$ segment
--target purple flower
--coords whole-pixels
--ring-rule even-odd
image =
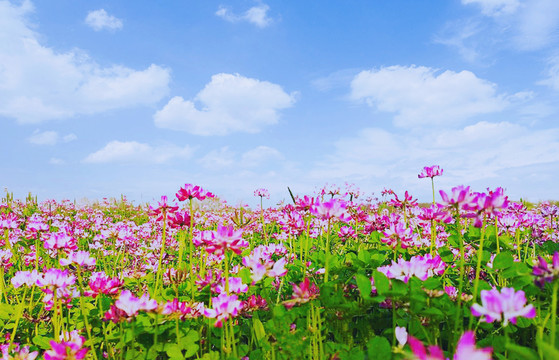
[[[334,218],[344,222],[348,222],[351,220],[351,216],[349,214],[346,209],[347,205],[345,201],[337,199],[330,199],[332,200],[321,202],[317,199],[311,207],[310,210],[311,213],[321,219],[325,220],[334,219]]]
[[[514,288],[502,288],[500,293],[497,289],[481,290],[481,297],[482,305],[474,304],[471,308],[473,316],[484,316],[481,321],[485,321],[489,323],[496,321],[503,321],[503,326],[507,326],[509,322],[516,324],[516,318],[519,317],[533,318],[537,315],[533,304],[526,305],[526,299],[524,291],[520,290],[516,292]]]
[[[535,284],[541,288],[543,288],[546,282],[549,283],[555,280],[559,275],[559,252],[554,252],[553,258],[551,266],[547,263],[545,259],[538,255],[538,262],[533,268],[533,274],[535,277]]]

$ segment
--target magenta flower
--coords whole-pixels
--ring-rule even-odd
[[[305,278],[299,285],[293,283],[293,292],[292,299],[284,302],[285,308],[291,308],[297,304],[303,304],[308,302],[313,299],[317,298],[319,295],[319,288],[314,283],[310,284],[309,278]]]
[[[538,255],[538,262],[533,268],[533,274],[535,278],[535,284],[541,288],[545,287],[545,283],[550,283],[559,277],[559,252],[555,252],[553,256],[552,262],[550,266],[545,259]]]
[[[438,165],[434,165],[429,167],[428,166],[424,167],[420,174],[418,174],[418,178],[427,178],[425,177],[433,178],[437,176],[441,176],[443,173],[443,169]]]
[[[176,196],[179,201],[183,201],[192,199],[196,199],[201,201],[205,199],[206,197],[211,198],[216,197],[212,193],[204,190],[199,186],[195,186],[191,184],[185,184],[184,187],[180,188],[176,195]]]
[[[270,199],[270,195],[268,190],[264,188],[261,188],[254,191],[254,196],[258,196],[262,198]]]
[[[242,230],[237,230],[235,231],[233,226],[226,226],[218,225],[218,230],[213,232],[213,238],[209,244],[206,249],[209,253],[215,253],[219,255],[225,254],[224,253],[227,248],[237,254],[241,254],[243,248],[249,245],[247,241],[242,238],[243,232]]]
[[[63,231],[60,231],[55,233],[45,234],[45,236],[48,236],[44,243],[44,248],[48,250],[56,250],[61,249],[73,251],[78,249],[76,242],[74,238]]]
[[[74,330],[69,334],[71,338],[67,341],[55,342],[57,341],[51,340],[50,343],[51,349],[46,351],[44,355],[45,360],[80,360],[85,358],[88,352],[88,348],[83,347],[85,341],[85,337],[79,336]]]
[[[12,348],[10,351],[10,344],[4,344],[0,345],[0,349],[2,354],[2,360],[32,360],[36,359],[40,352],[36,351],[30,352],[29,346],[25,346],[21,347],[18,343],[14,343]]]
[[[223,321],[227,321],[231,317],[237,316],[243,305],[236,295],[232,295],[230,296],[224,293],[222,293],[217,297],[212,298],[212,303],[213,309],[204,309],[204,316],[217,319],[214,325],[216,327],[223,327]]]
[[[173,228],[183,228],[190,227],[191,225],[192,219],[190,215],[187,211],[177,211],[177,212],[169,214],[167,218],[168,222],[169,220],[169,225]]]
[[[90,256],[89,252],[85,251],[75,251],[77,252],[72,252],[68,255],[68,259],[60,259],[59,262],[61,266],[67,266],[71,264],[75,264],[81,267],[94,267],[96,263],[96,259],[91,257]]]
[[[244,293],[248,292],[248,287],[247,285],[242,283],[242,279],[238,277],[229,277],[228,280],[228,284],[229,292],[232,293]],[[225,279],[222,279],[222,280],[221,284],[216,286],[216,292],[221,293],[225,292]]]
[[[443,205],[457,209],[468,209],[473,208],[476,206],[471,204],[475,201],[475,195],[471,191],[469,186],[458,186],[451,189],[451,193],[450,195],[445,192],[441,189],[439,192],[441,196]]]
[[[331,200],[323,202],[316,200],[314,204],[310,208],[310,212],[314,215],[321,219],[326,220],[336,219],[344,222],[348,222],[351,220],[351,216],[349,214],[346,209],[347,205],[345,201],[338,199],[331,199]]]
[[[441,275],[445,272],[446,265],[438,255],[433,258],[430,254],[423,256],[414,256],[408,261],[401,258],[397,262],[393,261],[391,265],[388,265],[377,268],[378,271],[384,273],[388,278],[397,279],[407,283],[412,276],[415,276],[424,282],[428,278],[437,275]]]
[[[29,287],[37,284],[37,280],[42,276],[36,271],[38,270],[33,270],[31,271],[20,271],[16,272],[14,276],[12,277],[11,282],[14,287],[14,288],[18,288],[23,285],[27,285]]]
[[[462,335],[457,344],[456,351],[453,360],[492,360],[492,349],[491,347],[479,349],[476,348],[475,337],[473,331],[467,331]]]
[[[516,318],[519,317],[533,318],[537,315],[533,304],[526,305],[526,299],[524,291],[520,290],[517,292],[512,288],[502,288],[500,293],[497,289],[481,290],[481,297],[482,305],[474,304],[471,308],[473,316],[484,316],[481,320],[490,323],[497,321],[503,321],[503,326],[507,326],[509,322],[516,324]]]
[[[101,272],[94,272],[90,277],[90,279],[88,283],[91,291],[86,291],[85,294],[87,296],[91,296],[94,298],[99,294],[103,294],[112,296],[116,295],[124,284],[124,282],[115,277],[114,278],[108,277],[105,273]]]
[[[477,349],[476,347],[474,333],[471,331],[467,331],[462,335],[457,344],[456,351],[452,360],[491,360],[492,348]],[[446,359],[442,350],[439,346],[431,345],[426,349],[423,343],[419,340],[412,336],[408,336],[408,342],[413,353],[415,360],[444,360]]]
[[[399,221],[395,223],[393,222],[390,223],[389,228],[384,231],[383,232],[384,237],[380,240],[384,243],[395,249],[398,245],[403,249],[410,247],[410,246],[419,235],[413,233],[413,228],[408,228],[404,222]]]
[[[41,276],[37,277],[36,284],[40,287],[47,287],[52,290],[55,289],[64,289],[70,286],[75,284],[76,277],[69,274],[68,270],[62,270],[54,268],[50,268]]]

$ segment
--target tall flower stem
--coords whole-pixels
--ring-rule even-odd
[[[325,272],[324,283],[328,282],[329,276],[329,265],[330,245],[330,227],[331,221],[332,220],[328,219],[328,223],[327,230],[326,238],[325,257]]]
[[[190,276],[191,297],[194,302],[195,294],[195,282],[193,270],[194,266],[193,261],[193,253],[194,251],[193,236],[194,216],[192,210],[193,209],[192,198],[190,198],[189,201],[190,223],[189,230],[189,260],[190,272],[189,276]]]
[[[435,194],[434,181],[434,177],[431,177],[432,187],[433,203],[434,206],[436,202],[435,199]]]
[[[460,218],[458,212],[456,217],[458,240],[459,238],[460,254],[460,263],[459,284],[457,300],[457,310],[455,318],[454,334],[461,334],[462,332],[463,321],[462,316],[462,294],[464,282],[465,262],[465,256],[464,241],[462,235]]]
[[[553,283],[552,294],[551,322],[551,328],[550,341],[552,346],[555,347],[556,337],[557,315],[557,306],[559,286],[559,281],[555,280]]]
[[[473,292],[473,304],[476,301],[478,292],[479,281],[481,269],[482,258],[484,245],[485,229],[485,214],[482,221],[481,235],[480,238],[480,242],[478,250],[478,254],[476,268]],[[470,315],[469,327],[471,330],[473,323],[473,315]]]
[[[163,254],[165,250],[166,236],[166,212],[163,212],[163,220],[162,239],[161,248],[159,257],[158,262],[158,266],[156,276],[156,282],[155,286],[154,293],[157,294],[159,290],[159,286],[160,278],[162,278],[162,262]]]
[[[88,340],[90,341],[91,352],[92,352],[95,359],[97,360],[97,354],[95,348],[93,344],[93,339],[91,335],[91,331],[85,308],[83,297],[84,297],[84,291],[82,281],[81,269],[79,265],[77,268],[78,281],[79,285],[80,295],[79,302],[80,300],[80,306],[86,330],[88,336]]]

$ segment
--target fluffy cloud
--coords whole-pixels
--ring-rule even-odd
[[[505,41],[507,46],[512,42],[513,46],[519,50],[528,51],[534,51],[545,47],[556,41],[556,34],[559,29],[559,2],[555,0],[527,0],[523,1],[515,0],[462,0],[463,5],[476,4],[481,7],[481,13],[496,20],[489,28],[479,32],[478,39],[481,42],[487,42],[487,39],[492,39],[499,38]],[[488,37],[488,33],[493,34]]]
[[[335,179],[335,181],[356,181],[361,184],[374,185],[380,188],[387,185],[399,188],[413,188],[417,182],[417,174],[423,166],[438,164],[447,170],[439,181],[449,186],[461,184],[486,183],[491,179],[497,179],[503,183],[497,185],[507,186],[506,177],[498,177],[505,172],[512,172],[516,169],[540,166],[559,162],[559,129],[534,130],[528,127],[504,121],[495,123],[482,121],[459,129],[436,130],[417,133],[393,133],[377,128],[362,129],[356,136],[339,139],[334,145],[334,151],[310,171],[312,177],[318,179]],[[557,171],[548,165],[547,175],[557,176]]]
[[[33,134],[29,137],[27,139],[28,142],[36,145],[55,145],[61,141],[64,142],[70,142],[76,140],[77,136],[74,134],[68,134],[61,137],[56,131],[46,131],[42,132],[36,129]]]
[[[169,70],[153,64],[144,70],[135,70],[121,66],[101,67],[94,61],[78,50],[62,53],[40,44],[40,36],[31,29],[27,18],[33,8],[30,2],[23,2],[21,6],[16,6],[6,1],[0,1],[0,116],[15,118],[19,123],[38,123],[46,120],[66,118],[81,114],[92,114],[114,109],[155,103],[168,93],[170,74]]]
[[[157,127],[183,131],[198,135],[224,135],[234,132],[258,133],[264,126],[276,124],[279,116],[277,111],[292,106],[295,101],[295,94],[286,94],[280,86],[272,83],[242,76],[238,74],[226,74],[222,73],[214,75],[202,91],[191,101],[178,96],[173,97],[164,107],[153,116]],[[198,102],[202,105],[199,110],[194,103]]]
[[[395,113],[394,121],[397,126],[404,127],[413,126],[451,124],[478,115],[500,111],[508,105],[504,96],[496,94],[496,85],[488,81],[479,78],[471,72],[467,71],[456,72],[446,71],[439,73],[434,69],[420,66],[391,66],[389,67],[360,72],[351,83],[351,99],[359,101],[364,101],[372,107],[384,112]]]
[[[559,91],[559,55],[550,58],[547,62],[547,70],[546,72],[547,78],[539,82],[540,85],[544,85],[548,86],[557,91]]]
[[[520,4],[519,0],[462,0],[462,4],[476,4],[480,6],[483,14],[489,16],[497,16],[509,14],[513,13],[516,11]]]
[[[104,29],[113,30],[117,30],[122,29],[123,25],[122,21],[114,16],[110,15],[103,9],[91,11],[87,14],[85,21],[86,24],[96,31],[99,31]]]
[[[236,15],[230,10],[221,5],[215,14],[225,20],[233,23],[237,22],[244,21],[254,24],[258,27],[262,28],[266,27],[272,23],[272,19],[266,15],[270,7],[265,4],[262,4],[249,8],[245,13],[241,15]]]
[[[229,169],[234,167],[238,169],[245,170],[257,168],[261,169],[274,168],[278,169],[276,165],[285,165],[285,157],[277,149],[266,146],[258,146],[240,154],[232,150],[227,146],[214,150],[213,150],[208,153],[197,161],[203,166],[208,169],[217,170]]]
[[[82,162],[89,163],[165,163],[175,158],[179,158],[186,159],[190,158],[193,152],[192,148],[188,146],[182,148],[174,145],[153,147],[147,144],[141,143],[134,141],[125,142],[117,141],[111,141],[103,148],[87,156]]]

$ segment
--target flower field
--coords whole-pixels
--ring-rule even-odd
[[[315,195],[291,196],[292,202],[272,207],[266,204],[270,194],[264,188],[254,191],[261,207],[229,206],[201,187],[186,184],[172,197],[164,196],[153,206],[135,206],[125,200],[82,206],[66,201],[18,201],[6,196],[0,205],[1,248],[0,253],[0,318],[2,359],[421,359],[479,360],[484,359],[558,359],[557,308],[559,285],[559,207],[549,203],[530,205],[510,200],[501,188],[474,193],[467,185],[436,193],[434,178],[443,174],[439,166],[425,167],[418,177],[433,189],[433,204],[419,204],[412,194],[384,190],[381,199],[365,198],[355,187],[325,187]]]

